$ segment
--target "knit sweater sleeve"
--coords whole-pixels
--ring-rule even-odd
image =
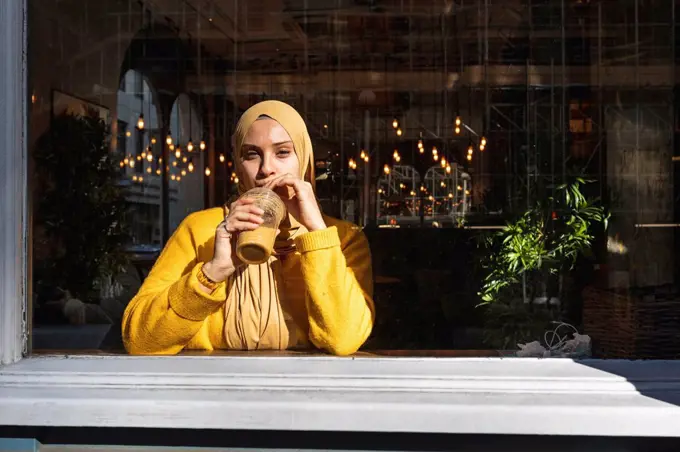
[[[301,268],[307,291],[307,308],[309,319],[309,339],[317,347],[336,355],[348,355],[357,351],[370,335],[374,323],[373,279],[370,250],[365,235],[358,227],[342,225],[307,233],[296,239],[296,246],[301,254]]]
[[[223,305],[226,298],[226,283],[220,284],[212,294],[207,294],[201,290],[197,275],[203,263],[198,261],[195,237],[191,227],[192,219],[190,215],[178,228],[167,243],[157,261],[138,292],[128,305],[124,313],[122,324],[122,335],[126,350],[132,354],[176,354],[183,350],[192,338],[198,333],[207,317],[218,310]]]

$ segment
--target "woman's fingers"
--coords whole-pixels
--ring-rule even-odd
[[[235,220],[240,221],[250,222],[258,224],[262,224],[264,221],[260,215],[246,211],[236,211],[230,215],[227,221],[230,222]]]
[[[236,233],[244,231],[254,230],[258,228],[261,224],[257,223],[235,220],[228,223],[226,227],[227,231],[231,233]]]

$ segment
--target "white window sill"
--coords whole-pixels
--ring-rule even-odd
[[[238,429],[329,431],[619,436],[680,437],[680,361],[589,361],[482,358],[386,358],[282,357],[214,357],[200,356],[154,357],[107,356],[89,357],[46,356],[26,359],[0,369],[0,425]]]

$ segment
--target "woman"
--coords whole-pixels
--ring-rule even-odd
[[[321,214],[314,192],[314,162],[311,141],[303,119],[293,107],[279,101],[266,101],[257,104],[246,111],[238,122],[233,138],[234,159],[241,194],[252,187],[267,186],[280,194],[288,209],[288,218],[281,224],[273,255],[268,262],[258,265],[246,265],[239,261],[234,250],[235,237],[239,232],[258,228],[263,212],[247,200],[235,201],[229,209],[215,208],[194,213],[187,217],[172,236],[137,294],[128,305],[123,318],[123,338],[126,349],[132,354],[175,354],[185,349],[277,350],[315,347],[335,355],[347,355],[356,352],[370,334],[374,319],[373,288],[370,251],[364,234],[357,226]]]

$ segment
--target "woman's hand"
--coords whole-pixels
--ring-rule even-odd
[[[310,183],[290,174],[285,174],[270,181],[266,186],[279,194],[293,217],[309,231],[313,231],[325,229],[326,225],[324,221],[320,210],[311,184]]]
[[[203,270],[207,277],[214,281],[219,282],[225,281],[230,276],[234,273],[237,267],[243,264],[236,255],[235,251],[236,235],[243,231],[253,230],[260,226],[263,222],[262,216],[264,212],[263,210],[254,205],[254,199],[242,198],[232,203],[224,221],[219,224],[215,233],[215,240],[213,256],[212,260],[204,265]]]

